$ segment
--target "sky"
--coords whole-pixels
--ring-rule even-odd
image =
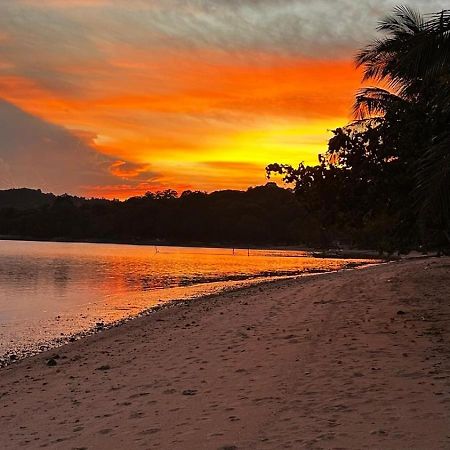
[[[361,85],[361,73],[354,67],[353,58],[357,50],[375,38],[377,20],[389,13],[398,2],[387,0],[202,0],[0,0],[0,189],[19,187],[39,188],[48,192],[121,199],[163,189],[212,191],[220,189],[241,189],[266,183],[264,166],[272,162],[316,164],[318,153],[325,151],[331,130],[350,121],[354,93]],[[402,3],[427,13],[448,7],[448,0],[410,0]]]

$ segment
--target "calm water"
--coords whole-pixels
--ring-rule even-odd
[[[25,349],[38,349],[40,344],[87,330],[99,322],[107,323],[137,314],[143,310],[165,301],[189,298],[277,276],[292,276],[310,270],[335,270],[349,265],[349,260],[311,258],[306,252],[251,250],[249,256],[246,250],[237,250],[234,255],[232,249],[164,247],[101,244],[0,241],[0,355],[9,352],[19,353]],[[362,259],[350,261],[363,263]]]

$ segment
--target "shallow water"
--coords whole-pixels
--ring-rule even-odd
[[[11,353],[19,354],[26,349],[38,349],[40,344],[88,330],[99,322],[110,323],[138,313],[157,304],[176,299],[185,299],[216,292],[233,287],[281,276],[293,276],[304,272],[342,269],[352,263],[363,263],[367,260],[319,259],[313,258],[307,252],[256,250],[237,250],[218,248],[160,247],[105,244],[32,242],[19,241],[0,241],[0,354]]]

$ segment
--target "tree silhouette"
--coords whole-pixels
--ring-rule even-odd
[[[408,7],[397,7],[392,14],[381,21],[378,30],[385,35],[362,49],[356,57],[356,64],[364,69],[364,81],[372,80],[387,87],[367,87],[357,92],[354,108],[355,120],[346,126],[335,130],[326,152],[319,156],[319,166],[306,167],[302,164],[296,169],[288,165],[272,164],[267,167],[268,174],[275,173],[281,174],[287,183],[293,183],[295,190],[326,230],[330,230],[332,224],[350,232],[370,245],[377,242],[380,249],[400,249],[421,244],[439,246],[444,239],[450,244],[450,11],[444,11],[425,17]]]
[[[450,134],[449,130],[450,120],[450,10],[444,11],[425,17],[408,7],[397,7],[392,14],[381,21],[378,30],[385,33],[383,38],[375,41],[363,49],[356,58],[358,66],[363,66],[365,79],[387,84],[391,91],[374,87],[361,90],[356,97],[355,112],[359,119],[371,120],[376,114],[392,127],[408,118],[410,127],[415,127],[415,136],[411,148],[417,161],[410,166],[414,171],[416,201],[422,228],[429,232],[428,228],[435,228],[440,230],[450,243]]]

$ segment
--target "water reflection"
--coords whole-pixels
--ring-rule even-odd
[[[70,282],[70,277],[69,272],[70,268],[67,261],[61,260],[56,260],[54,263],[55,268],[54,269],[54,283],[55,287],[59,289],[62,293],[68,286],[69,280]]]
[[[316,259],[304,252],[250,250],[250,257],[245,250],[219,249],[164,247],[143,246],[97,244],[0,241],[0,353],[15,347],[29,346],[65,334],[72,334],[88,328],[99,321],[112,321],[134,314],[159,302],[211,293],[247,280],[284,275],[294,275],[304,271],[338,269],[346,265],[349,261],[333,259]]]

